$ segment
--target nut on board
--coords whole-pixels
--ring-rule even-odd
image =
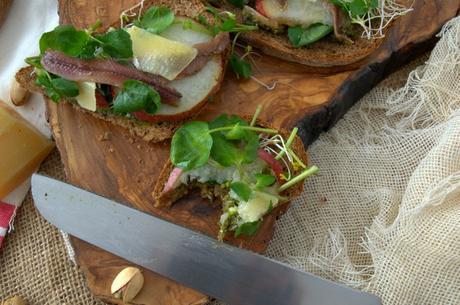
[[[144,282],[144,278],[142,273],[140,269],[133,267],[126,267],[116,276],[112,283],[111,288],[111,294],[116,298],[121,299],[125,304],[133,300],[143,287]]]
[[[15,106],[21,106],[25,104],[26,104],[30,97],[31,93],[27,90],[22,87],[14,77],[11,86],[10,93],[10,97],[11,101]]]

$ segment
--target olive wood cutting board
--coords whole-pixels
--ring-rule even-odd
[[[389,30],[383,43],[372,55],[347,69],[326,69],[310,68],[265,56],[255,58],[255,77],[267,84],[277,83],[274,90],[268,90],[254,80],[238,81],[229,70],[220,92],[201,112],[198,119],[210,119],[223,112],[251,115],[260,103],[264,108],[262,117],[278,128],[290,128],[298,126],[303,141],[306,147],[323,131],[334,125],[354,103],[384,77],[409,60],[429,49],[435,41],[434,37],[444,23],[458,14],[460,6],[460,0],[440,0],[422,1],[416,0],[413,5],[414,11],[395,21]],[[215,237],[218,229],[217,221],[221,210],[206,203],[192,195],[178,202],[171,209],[162,210],[154,208],[151,193],[157,177],[169,154],[169,143],[149,143],[134,137],[126,130],[74,109],[72,105],[65,103],[57,104],[47,101],[48,111],[51,127],[64,164],[68,182],[102,195],[131,205],[146,212]],[[133,264],[84,242],[72,237],[77,260],[86,277],[88,286],[95,296],[107,301],[117,303],[110,295],[110,285],[115,275],[125,266]],[[106,0],[59,0],[60,23],[70,23],[78,27],[86,27],[99,19],[106,25],[115,23],[121,11],[135,4],[137,0],[112,1]],[[144,269],[145,286],[133,303],[152,305],[200,304],[207,300],[204,295]],[[275,218],[283,211],[279,210],[268,216],[258,234],[249,240],[231,240],[235,244],[262,253],[273,235]]]

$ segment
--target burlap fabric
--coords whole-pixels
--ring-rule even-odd
[[[425,64],[412,71],[407,79],[409,72],[425,61],[425,57],[389,77],[357,104],[334,129],[322,135],[310,149],[310,163],[320,166],[321,173],[306,183],[304,194],[294,202],[287,214],[278,222],[278,228],[268,250],[268,255],[297,267],[350,286],[372,292],[380,296],[385,304],[460,304],[460,19],[456,18],[444,28],[442,38]],[[0,255],[0,299],[13,294],[21,294],[32,304],[99,304],[86,289],[83,277],[68,258],[61,234],[38,216],[28,197],[18,216],[15,233],[9,236]],[[46,173],[63,179],[63,172],[56,153],[47,160],[42,169]]]

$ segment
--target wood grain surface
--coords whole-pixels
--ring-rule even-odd
[[[278,128],[291,128],[297,125],[306,146],[322,131],[329,128],[364,94],[386,75],[413,57],[427,50],[434,42],[433,38],[443,24],[458,13],[460,0],[415,1],[413,12],[395,22],[381,47],[371,56],[345,72],[333,73],[329,70],[321,71],[267,57],[255,57],[255,78],[267,84],[276,83],[274,90],[268,90],[253,80],[244,81],[238,80],[229,72],[220,92],[204,109],[199,116],[200,120],[211,118],[221,113],[252,114],[259,103],[265,107],[262,117]],[[131,136],[128,131],[76,110],[72,105],[66,103],[56,104],[48,101],[48,112],[52,130],[64,164],[68,181],[76,185],[102,195],[125,203],[152,214],[212,236],[217,236],[219,209],[192,195],[182,200],[169,209],[161,210],[154,208],[151,193],[159,173],[169,154],[169,143],[148,143]],[[115,274],[125,266],[132,264],[73,237],[77,259],[86,276],[89,287],[95,295],[107,301],[116,302],[110,295],[110,285]],[[121,10],[135,4],[136,0],[115,1],[103,0],[59,0],[61,23],[71,23],[79,27],[85,27],[100,19],[106,24],[113,24],[117,19]],[[146,280],[142,293],[134,300],[134,304],[160,305],[183,304],[201,304],[206,300],[206,296],[144,269]],[[255,237],[247,240],[231,240],[235,244],[262,253],[272,237],[276,216],[283,211],[279,210],[264,220],[263,227]]]

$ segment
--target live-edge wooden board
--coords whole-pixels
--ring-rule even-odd
[[[320,71],[264,56],[255,59],[256,78],[268,84],[276,83],[276,89],[269,91],[254,81],[239,81],[229,72],[221,91],[200,114],[199,119],[211,118],[222,112],[244,114],[252,114],[258,104],[264,105],[263,117],[277,127],[291,128],[298,125],[303,143],[308,146],[322,131],[332,127],[352,105],[386,75],[433,45],[435,35],[446,21],[457,15],[460,7],[460,0],[438,0],[424,1],[416,0],[413,5],[414,11],[396,21],[389,30],[383,44],[374,54],[342,72],[332,69]],[[71,105],[64,103],[57,105],[48,101],[48,112],[52,130],[64,164],[68,181],[74,184],[102,195],[128,204],[152,214],[212,236],[216,235],[220,208],[212,206],[193,196],[179,202],[168,210],[153,209],[151,191],[161,168],[168,158],[169,143],[148,143],[133,137],[126,130],[75,110]],[[73,237],[73,243],[79,264],[85,274],[89,288],[98,297],[111,302],[116,302],[110,295],[110,283],[123,266],[132,265],[124,260]],[[71,23],[78,27],[86,27],[99,19],[110,25],[117,20],[120,11],[135,4],[136,0],[113,1],[105,0],[61,0],[59,6],[61,23]],[[133,303],[152,305],[199,304],[206,299],[204,295],[151,272],[145,269],[145,287]],[[237,245],[263,253],[272,235],[276,216],[271,214],[265,221],[260,233],[248,241],[233,240]]]

